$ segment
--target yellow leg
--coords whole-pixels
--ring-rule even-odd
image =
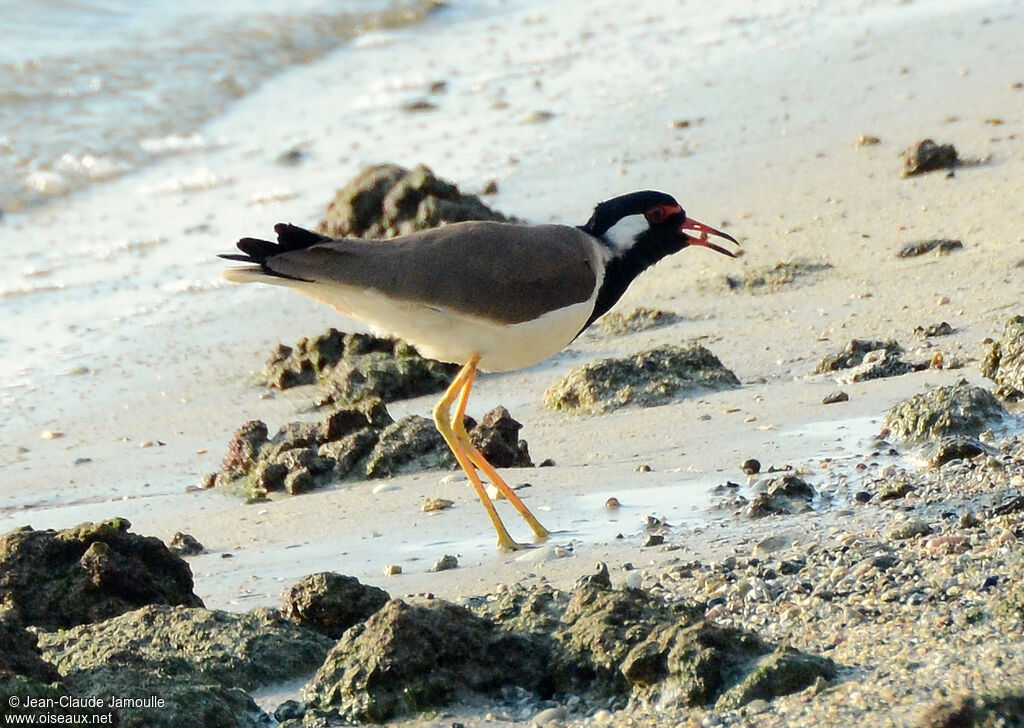
[[[466,432],[461,420],[465,405],[464,400],[468,395],[467,383],[471,383],[474,376],[479,356],[475,354],[462,368],[433,410],[435,425],[446,441],[457,461],[469,479],[489,516],[496,531],[498,548],[502,550],[516,550],[523,547],[513,540],[502,522],[475,469],[469,453],[466,448],[466,440],[457,436],[452,427],[451,416],[451,408],[456,398],[466,391],[465,397],[460,397],[460,405],[456,423],[461,431]]]
[[[456,408],[454,420],[452,426],[456,437],[462,443],[471,462],[480,470],[497,489],[516,509],[534,532],[536,541],[542,541],[548,538],[549,532],[537,519],[509,485],[501,477],[493,467],[472,443],[464,425],[464,414],[470,391],[475,379],[476,370],[475,366],[463,385]]]

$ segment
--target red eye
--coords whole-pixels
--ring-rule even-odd
[[[664,221],[666,217],[666,212],[664,207],[658,206],[650,209],[644,214],[648,222],[652,224],[658,224]]]

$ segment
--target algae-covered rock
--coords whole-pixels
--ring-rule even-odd
[[[732,290],[741,290],[757,293],[770,293],[804,278],[812,277],[833,267],[829,263],[804,259],[797,259],[790,261],[780,262],[771,266],[746,271],[741,275],[730,274],[725,276],[725,286]]]
[[[936,170],[954,167],[959,163],[958,152],[953,144],[938,144],[931,139],[925,139],[908,148],[905,154],[903,176],[905,177],[917,175]]]
[[[323,383],[324,391],[317,401],[317,406],[358,402],[367,397],[378,397],[386,403],[423,395],[443,392],[449,385],[459,369],[457,365],[443,363],[421,357],[414,348],[396,340],[390,340],[394,346],[391,351],[374,351],[347,356],[334,367]]]
[[[748,517],[758,518],[770,515],[792,514],[806,512],[812,509],[810,505],[816,494],[814,488],[804,480],[793,474],[788,474],[762,481],[755,485],[756,495],[748,507]]]
[[[256,375],[257,381],[271,387],[282,389],[314,383],[341,359],[346,350],[346,335],[331,327],[325,334],[301,339],[294,347],[281,344],[271,354],[264,369]]]
[[[972,458],[984,453],[995,454],[995,451],[988,448],[976,438],[963,435],[955,435],[942,438],[934,443],[926,443],[924,450],[924,456],[928,465],[933,468],[938,468],[952,461]]]
[[[930,239],[926,240],[908,243],[902,246],[896,256],[902,258],[917,257],[936,250],[940,255],[946,255],[952,252],[963,248],[962,241],[950,239]]]
[[[940,387],[911,397],[895,405],[887,412],[883,426],[897,437],[914,442],[954,435],[976,436],[1000,420],[1007,413],[994,395],[982,388],[971,386],[963,379],[953,385]]]
[[[176,532],[168,544],[168,548],[177,555],[183,557],[197,555],[205,551],[205,548],[193,535],[182,532]]]
[[[815,367],[812,374],[820,374],[855,367],[862,364],[866,355],[872,352],[881,350],[889,354],[898,355],[902,353],[903,349],[896,341],[868,340],[853,339],[850,343],[841,349],[825,356]]]
[[[470,430],[470,440],[492,466],[499,468],[512,467],[533,467],[526,441],[519,439],[518,434],[523,425],[514,419],[505,407],[500,405],[485,414],[480,423]]]
[[[747,629],[714,625],[703,619],[706,605],[688,602],[669,603],[641,589],[614,589],[604,564],[566,593],[544,585],[529,588],[514,585],[503,594],[469,600],[471,611],[436,599],[409,603],[394,599],[367,620],[347,630],[303,695],[309,704],[302,725],[322,725],[324,721],[381,722],[403,714],[435,709],[452,701],[515,687],[532,693],[539,699],[570,695],[588,705],[621,706],[634,699],[669,706],[702,706],[724,700],[736,706],[802,689],[820,677],[829,678],[835,669],[830,661],[790,650],[778,650]]]
[[[409,415],[385,428],[366,460],[363,471],[368,479],[391,476],[401,472],[454,467],[455,460],[442,436],[431,420],[417,415]]]
[[[149,606],[102,622],[81,626],[58,633],[44,633],[39,637],[43,654],[53,661],[69,683],[80,688],[93,685],[99,689],[102,684],[99,676],[123,670],[179,677],[183,680],[246,690],[311,674],[322,662],[333,643],[328,637],[288,621],[278,612],[265,609],[243,614],[187,607]]]
[[[990,345],[981,367],[982,374],[997,385],[995,392],[999,397],[1009,401],[1018,401],[1024,399],[1024,316],[1016,315],[1008,319],[999,338]]]
[[[414,414],[394,423],[379,397],[366,397],[357,402],[340,405],[318,422],[292,422],[282,426],[273,438],[266,438],[267,426],[260,421],[248,422],[235,433],[220,471],[213,479],[214,484],[252,500],[263,500],[274,490],[295,495],[319,488],[346,478],[376,478],[420,470],[454,467],[456,463],[443,438],[430,420]],[[479,426],[468,416],[465,421],[471,439],[496,467],[532,467],[527,442],[517,439],[520,426],[503,406],[486,413]]]
[[[100,621],[150,604],[202,606],[202,601],[194,594],[192,573],[187,562],[171,552],[160,539],[129,533],[130,523],[122,518],[97,524],[87,523],[61,531],[21,528],[0,537],[0,605],[15,610],[24,623],[48,629],[64,629],[80,624]]]
[[[12,609],[0,610],[0,718],[23,711],[8,711],[12,706],[11,699],[15,698],[14,707],[26,704],[29,698],[37,699],[56,698],[65,693],[63,687],[59,685],[60,675],[56,667],[42,658],[35,634],[29,632]]]
[[[928,709],[917,724],[918,728],[996,728],[1024,728],[1024,694],[1018,691],[1000,694],[978,695],[970,694],[961,696],[953,701],[943,701]]]
[[[831,659],[799,652],[791,647],[774,652],[758,659],[748,674],[742,681],[719,698],[716,704],[717,709],[730,709],[737,708],[757,699],[769,700],[801,690],[814,684],[819,679],[831,680],[836,674],[836,665]]]
[[[388,593],[377,587],[361,584],[357,578],[330,572],[322,572],[305,577],[289,588],[285,594],[281,611],[286,618],[298,624],[322,633],[334,639],[339,638],[348,628],[365,620],[381,608],[389,599]]]
[[[335,404],[356,404],[368,397],[376,397],[387,402],[443,391],[457,372],[458,366],[424,358],[411,346],[397,339],[360,333],[344,334],[332,328],[322,335],[301,339],[294,347],[281,345],[273,352],[264,369],[257,374],[257,381],[270,387],[285,389],[295,386],[319,383],[324,387],[316,402],[319,407]]]
[[[337,192],[318,228],[319,232],[334,237],[388,238],[449,223],[471,220],[508,221],[507,217],[489,208],[475,195],[461,193],[456,185],[437,176],[423,164],[409,170],[394,164],[381,164],[366,168]]]
[[[37,644],[37,637],[27,630],[17,614],[11,609],[0,610],[0,681],[18,675],[40,683],[51,683],[59,681],[60,675],[55,666],[43,659]]]
[[[325,636],[290,623],[269,609],[241,615],[192,607],[147,607],[104,621],[57,633],[42,634],[39,641],[44,655],[55,663],[64,676],[64,684],[74,695],[97,696],[124,701],[117,706],[121,726],[148,728],[205,728],[212,726],[245,728],[268,725],[268,718],[244,691],[310,674],[321,664],[333,642]]]
[[[648,307],[638,307],[625,314],[614,311],[607,313],[596,322],[595,329],[601,334],[607,336],[635,333],[674,324],[682,320],[680,316],[672,312]]]
[[[924,365],[917,365],[904,361],[899,354],[886,349],[878,349],[865,354],[861,363],[845,371],[839,379],[844,383],[853,383],[902,375],[925,368]]]
[[[459,606],[438,599],[411,603],[393,599],[365,622],[347,630],[302,695],[309,705],[306,715],[340,719],[352,722],[382,722],[397,716],[429,710],[474,693],[493,694],[503,688],[518,687],[533,691],[540,689],[545,678],[544,654],[536,649],[527,636],[509,632]]]
[[[549,666],[554,683],[564,692],[584,692],[598,699],[628,696],[632,685],[647,687],[663,680],[669,674],[660,670],[663,657],[638,653],[634,648],[646,641],[658,630],[673,625],[689,626],[701,620],[702,609],[686,602],[668,606],[645,591],[633,589],[614,589],[600,581],[592,580],[577,586],[555,633],[558,649],[553,652]]]
[[[613,408],[634,404],[645,406],[662,404],[694,391],[720,390],[738,387],[740,383],[735,374],[723,366],[720,360],[702,345],[694,344],[685,348],[669,345],[621,358],[610,358],[576,367],[544,393],[544,404],[550,408],[595,413],[600,413]]]
[[[686,706],[696,706],[710,704],[730,685],[745,674],[745,668],[753,658],[771,649],[755,633],[734,628],[723,627],[704,621],[689,623],[670,623],[659,625],[645,640],[630,651],[622,666],[622,673],[646,700],[666,703],[671,695],[671,702]]]

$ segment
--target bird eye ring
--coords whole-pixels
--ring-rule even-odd
[[[666,210],[661,206],[650,208],[645,214],[645,216],[648,222],[652,224],[657,224],[663,222],[666,217]]]

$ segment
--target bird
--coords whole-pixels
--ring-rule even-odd
[[[740,245],[731,235],[688,217],[681,205],[668,193],[644,189],[597,203],[589,220],[581,226],[477,221],[460,222],[383,240],[332,238],[288,223],[275,224],[276,242],[246,237],[236,243],[241,253],[222,254],[218,257],[250,265],[225,269],[223,277],[237,283],[256,282],[286,287],[326,303],[369,326],[376,333],[398,337],[414,345],[423,356],[462,366],[432,411],[434,423],[472,485],[496,530],[498,549],[509,552],[527,546],[514,540],[502,521],[477,472],[482,473],[521,515],[539,543],[550,534],[472,443],[462,421],[477,371],[515,371],[549,358],[567,346],[617,302],[637,276],[667,256],[689,247],[703,247],[731,257],[738,255],[710,240],[710,235]]]

